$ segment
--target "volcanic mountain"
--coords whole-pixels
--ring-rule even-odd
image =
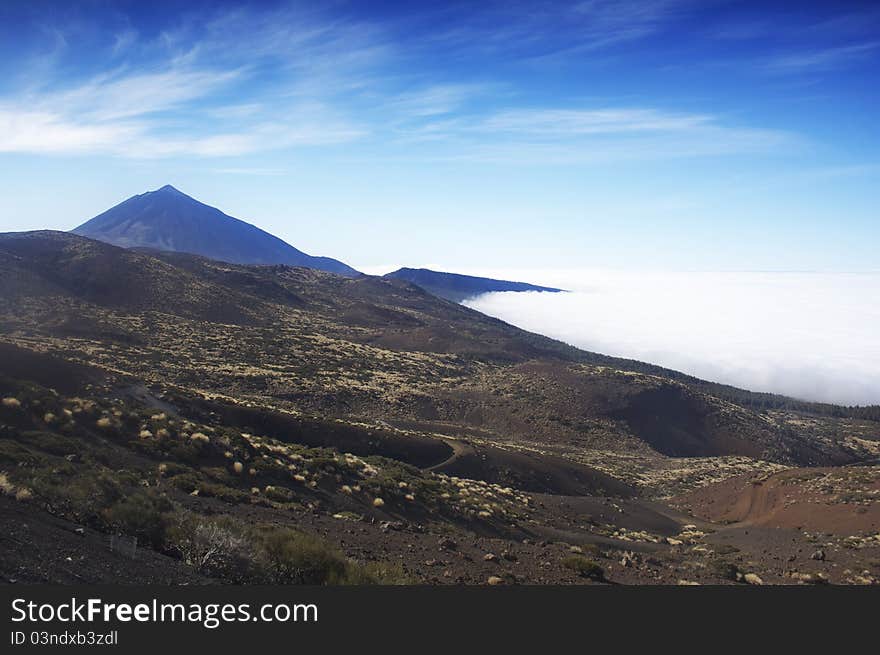
[[[402,268],[384,276],[388,278],[408,281],[419,286],[437,296],[456,302],[488,292],[515,292],[532,291],[557,293],[564,290],[556,288],[539,286],[522,282],[517,282],[464,275],[446,272],[439,272],[425,269]]]
[[[354,268],[332,258],[311,256],[253,225],[232,217],[181,192],[168,184],[157,190],[134,196],[72,230],[76,234],[127,248],[138,248],[189,253],[231,263],[243,264],[272,265],[280,264],[306,267],[352,277],[360,275]]]

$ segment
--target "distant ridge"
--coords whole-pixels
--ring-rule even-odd
[[[502,292],[507,291],[514,292],[535,291],[556,293],[565,291],[557,288],[540,286],[522,282],[517,282],[471,276],[445,272],[439,272],[426,269],[402,268],[383,277],[402,280],[415,284],[435,295],[456,302],[488,292]]]
[[[355,269],[335,259],[308,255],[280,239],[250,224],[230,216],[187,195],[170,185],[166,185],[157,190],[134,196],[115,206],[74,229],[73,233],[127,248],[145,248],[194,254],[230,263],[264,265],[282,264],[306,267],[353,277],[361,275]]]

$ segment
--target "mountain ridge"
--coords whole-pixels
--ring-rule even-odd
[[[440,272],[425,268],[410,268],[404,267],[382,276],[386,278],[404,280],[417,285],[433,294],[454,302],[460,302],[464,300],[484,293],[495,292],[524,292],[528,291],[558,293],[565,291],[562,289],[536,285],[528,283],[473,276],[447,272]]]

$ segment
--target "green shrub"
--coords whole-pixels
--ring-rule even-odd
[[[160,549],[164,547],[166,542],[166,533],[170,523],[170,513],[173,509],[172,504],[165,498],[150,493],[136,492],[115,503],[103,512],[104,517],[110,527],[126,535],[137,537],[141,543],[148,543],[154,548]]]
[[[709,571],[715,576],[727,580],[736,580],[739,570],[737,566],[727,561],[717,558],[713,558],[708,564]]]
[[[170,478],[187,474],[194,474],[193,469],[188,466],[176,463],[172,461],[162,462],[162,475],[166,478]]]
[[[93,471],[77,474],[75,466],[66,462],[53,469],[41,468],[33,471],[30,480],[30,484],[38,495],[50,503],[57,513],[99,528],[107,523],[102,513],[124,497],[121,473],[111,473],[104,471]]]
[[[38,431],[25,431],[21,433],[19,440],[41,451],[56,455],[65,455],[77,452],[80,449],[79,442],[69,437],[50,432]]]
[[[253,528],[231,517],[207,518],[181,513],[167,533],[170,547],[180,553],[182,559],[203,574],[237,584],[300,584],[323,585],[368,584],[404,584],[409,581],[398,566],[372,563],[363,566],[348,559],[334,548],[317,538],[288,528],[272,527]]]
[[[183,443],[177,442],[172,442],[168,445],[167,452],[169,458],[192,465],[197,465],[204,459],[201,453],[201,442],[196,442],[188,441]]]
[[[11,464],[17,466],[35,466],[41,463],[43,457],[35,455],[28,449],[22,445],[11,439],[5,438],[0,433],[0,464]]]
[[[247,493],[238,489],[221,484],[217,484],[205,481],[201,481],[197,485],[199,496],[216,498],[225,502],[232,504],[246,502],[250,499],[250,495]]]
[[[601,548],[597,544],[593,543],[589,543],[585,544],[581,544],[580,547],[583,554],[595,556],[599,556],[601,552]]]
[[[344,557],[316,538],[284,528],[275,528],[261,531],[260,537],[268,565],[274,573],[274,582],[282,584],[301,584],[320,585],[345,584],[349,577],[350,565]]]
[[[408,585],[415,584],[414,580],[404,572],[400,564],[381,562],[371,562],[364,564],[352,564],[349,569],[345,584],[352,585]]]
[[[183,473],[169,475],[166,474],[170,479],[171,484],[178,489],[186,493],[190,493],[199,488],[203,478],[197,473],[191,470]]]
[[[290,490],[285,487],[277,486],[266,486],[263,492],[264,496],[270,500],[281,503],[286,503],[294,500],[294,495]]]
[[[596,580],[600,580],[604,579],[604,572],[601,566],[589,559],[580,555],[572,555],[562,559],[562,565],[574,571],[580,576]]]

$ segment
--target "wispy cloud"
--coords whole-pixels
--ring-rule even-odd
[[[429,121],[408,132],[407,137],[413,140],[440,142],[448,145],[442,158],[513,163],[540,163],[563,164],[729,155],[743,153],[790,151],[805,145],[802,138],[790,132],[724,124],[717,116],[664,111],[654,108],[603,107],[599,108],[535,108],[501,111],[483,116]]]
[[[767,12],[712,25],[707,30],[708,37],[719,40],[748,42],[755,53],[738,59],[739,63],[759,72],[796,75],[815,75],[863,64],[876,55],[880,49],[880,43],[876,39],[880,25],[880,8],[869,6],[849,11],[843,11],[817,16],[794,6],[773,12]]]
[[[138,33],[132,29],[126,29],[114,35],[114,40],[111,52],[112,56],[119,56],[124,54],[138,41]]]
[[[206,69],[170,69],[161,72],[138,74],[130,74],[123,71],[104,74],[71,90],[44,96],[35,100],[39,103],[57,108],[90,120],[109,121],[141,116],[174,109],[192,101],[207,97],[239,78],[241,70],[218,71]]]
[[[709,116],[665,113],[654,109],[613,108],[609,109],[575,110],[544,109],[536,110],[516,110],[499,113],[483,122],[483,129],[504,132],[531,135],[564,137],[568,138],[582,135],[666,131],[683,131],[705,126],[712,121]]]
[[[719,30],[719,36],[747,39],[754,38],[766,38],[781,39],[792,42],[808,40],[813,42],[822,41],[827,42],[865,39],[867,35],[875,34],[880,24],[880,8],[873,4],[850,11],[845,7],[841,7],[842,11],[817,19],[793,4],[789,11],[774,18],[748,21],[729,24]]]
[[[141,131],[140,127],[121,123],[107,124],[79,122],[69,117],[46,111],[32,111],[19,108],[11,109],[0,107],[0,152],[61,153],[75,153],[113,151],[138,136]]]
[[[352,24],[318,23],[311,17],[305,22],[258,12],[241,10],[186,22],[172,32],[165,31],[151,41],[142,40],[133,29],[118,33],[108,48],[109,61],[115,66],[75,82],[60,73],[53,76],[54,61],[44,67],[19,94],[0,99],[0,152],[77,153],[103,153],[128,157],[203,156],[229,156],[294,147],[343,143],[362,137],[368,129],[334,99],[350,84],[345,79],[374,54],[374,43],[351,37]],[[129,50],[138,51],[131,62],[126,57]],[[337,40],[349,39],[344,48]]]
[[[812,73],[829,71],[859,63],[869,59],[877,53],[880,46],[880,42],[875,41],[850,45],[798,51],[775,57],[767,63],[766,68],[772,72],[781,73],[806,72]]]
[[[457,112],[470,101],[476,97],[485,96],[492,92],[498,93],[498,89],[490,85],[466,84],[444,84],[440,85],[431,85],[421,89],[407,91],[396,96],[385,97],[383,104],[385,108],[399,115],[405,119],[411,118],[416,119],[437,116]]]
[[[362,137],[363,129],[341,117],[334,116],[333,110],[315,104],[286,106],[283,116],[273,118],[258,116],[257,120],[225,127],[221,121],[207,133],[203,130],[170,130],[166,124],[176,120],[152,114],[171,110],[183,96],[190,97],[188,92],[177,96],[173,84],[156,98],[146,98],[153,79],[140,88],[131,80],[126,80],[124,86],[132,90],[133,96],[144,97],[144,104],[139,106],[131,103],[129,98],[117,98],[114,90],[104,94],[93,82],[87,88],[97,88],[92,97],[82,87],[59,97],[77,100],[67,105],[57,97],[43,98],[33,110],[18,106],[0,106],[0,152],[26,152],[46,154],[71,154],[96,153],[138,158],[150,158],[186,155],[203,157],[234,156],[301,146],[316,146],[343,143]],[[94,104],[86,101],[89,97],[107,100]]]
[[[692,7],[694,3],[683,0],[658,0],[654,1],[640,0],[586,0],[574,5],[574,12],[582,18],[587,29],[582,47],[588,49],[593,49],[642,38],[658,32],[675,17],[680,15],[685,8]]]
[[[329,146],[370,139],[393,148],[419,141],[440,144],[440,151],[423,156],[501,161],[573,161],[718,155],[762,151],[795,143],[794,136],[780,131],[728,124],[716,115],[574,101],[565,107],[538,107],[505,79],[423,79],[411,64],[424,54],[422,41],[401,35],[399,25],[380,25],[307,6],[286,5],[270,10],[243,8],[183,17],[173,27],[150,37],[126,26],[105,43],[103,67],[77,79],[49,70],[16,95],[0,99],[0,152],[95,153],[138,158],[185,156],[225,157],[310,146]],[[507,5],[483,5],[465,25],[429,33],[452,59],[473,53],[474,48],[499,48],[514,58],[529,60],[557,53],[607,49],[661,32],[675,17],[694,6],[689,0],[588,0],[543,8],[531,4],[511,13]]]
[[[251,167],[228,167],[212,169],[214,173],[229,175],[237,175],[269,177],[281,176],[291,172],[285,169],[277,168]]]
[[[474,52],[504,52],[513,57],[525,60],[548,60],[565,55],[600,51],[648,37],[663,31],[677,16],[698,4],[692,0],[582,0],[566,3],[482,3],[466,24],[457,24],[431,34],[430,41],[444,44],[451,56],[465,57]]]

